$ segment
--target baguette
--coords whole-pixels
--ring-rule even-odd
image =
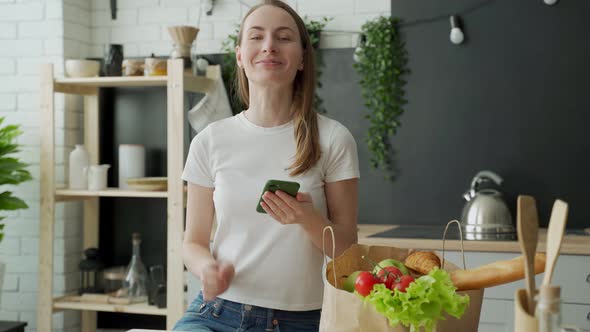
[[[514,259],[494,262],[473,269],[463,270],[455,270],[450,273],[451,279],[458,291],[465,290],[471,290],[487,288],[519,280],[525,278],[525,273],[524,260],[523,256],[519,256]],[[535,256],[534,268],[535,274],[544,272],[546,257],[544,253],[537,253]]]

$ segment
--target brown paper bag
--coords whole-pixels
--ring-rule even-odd
[[[341,255],[328,264],[324,277],[325,282],[323,303],[320,324],[320,331],[329,332],[405,332],[411,330],[402,325],[391,327],[387,318],[379,313],[369,304],[364,304],[358,295],[336,288],[334,276],[335,271],[339,287],[344,279],[341,277],[358,270],[372,270],[371,265],[360,257],[364,255],[373,261],[378,262],[384,259],[391,258],[402,261],[409,255],[410,250],[392,247],[360,245],[355,243]],[[436,332],[477,331],[478,327],[483,296],[483,290],[457,292],[462,295],[468,294],[471,302],[460,320],[448,315],[446,320],[440,320],[437,325]],[[459,268],[446,260],[444,270],[450,271]]]

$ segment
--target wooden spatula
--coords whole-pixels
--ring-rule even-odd
[[[529,314],[534,315],[535,306],[534,302],[535,286],[534,258],[536,250],[538,238],[538,217],[536,205],[534,198],[530,196],[519,195],[517,201],[517,231],[519,243],[525,259],[525,270],[527,298],[527,310]]]
[[[568,211],[568,204],[560,200],[556,200],[553,206],[547,233],[547,245],[546,252],[547,256],[546,263],[545,272],[542,284],[545,285],[549,285],[551,281],[553,272],[559,253],[564,233]]]

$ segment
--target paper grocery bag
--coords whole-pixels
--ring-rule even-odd
[[[403,262],[411,250],[381,246],[373,246],[354,244],[341,255],[328,264],[324,276],[325,284],[321,319],[320,324],[320,331],[329,332],[405,332],[411,330],[402,325],[391,327],[388,320],[374,309],[371,304],[365,304],[357,294],[347,292],[336,287],[334,272],[336,272],[338,287],[341,287],[346,275],[358,270],[372,270],[372,266],[360,257],[364,255],[374,262],[378,262],[384,259],[392,258]],[[460,296],[467,294],[470,298],[470,303],[461,319],[457,319],[447,315],[446,320],[440,320],[437,325],[436,332],[477,331],[478,327],[483,296],[483,290],[459,291]],[[444,267],[448,272],[459,268],[446,260]]]

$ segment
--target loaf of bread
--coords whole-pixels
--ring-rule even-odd
[[[470,290],[487,288],[523,279],[525,276],[524,256],[520,256],[510,260],[499,261],[484,265],[473,269],[461,270],[456,270],[451,272],[451,279],[457,290]],[[546,257],[544,253],[537,253],[535,257],[534,268],[535,274],[544,272]]]
[[[405,260],[404,264],[409,268],[418,272],[422,274],[428,274],[432,269],[436,267],[441,268],[441,263],[439,257],[435,253],[431,251],[419,251],[411,253]]]

